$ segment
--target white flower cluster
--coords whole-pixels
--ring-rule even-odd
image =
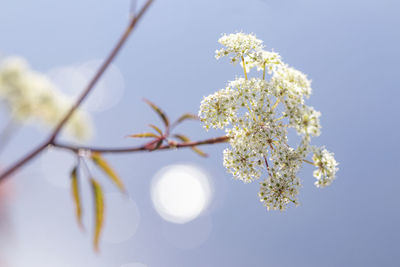
[[[244,72],[244,78],[239,77],[227,84],[226,88],[204,98],[200,107],[199,116],[203,122],[206,129],[214,128],[225,129],[231,146],[224,151],[224,165],[235,178],[247,183],[258,179],[264,175],[268,177],[261,182],[260,199],[268,209],[279,210],[285,210],[289,203],[298,204],[298,194],[301,184],[297,174],[304,162],[310,163],[318,168],[313,175],[317,178],[316,187],[323,187],[329,185],[335,177],[337,169],[337,163],[330,152],[324,149],[310,146],[311,137],[320,135],[320,112],[305,104],[305,99],[311,95],[311,81],[301,72],[283,63],[279,54],[263,50],[262,41],[257,39],[254,34],[239,33],[224,35],[218,41],[225,47],[216,51],[216,59],[229,55],[232,63],[240,62]],[[300,144],[295,148],[288,145],[288,129],[294,129],[301,138]],[[253,67],[262,73],[261,77],[248,78],[248,73]],[[314,153],[313,162],[305,160],[310,152]]]
[[[10,112],[12,119],[21,122],[38,122],[50,126],[55,126],[70,109],[72,102],[68,97],[61,92],[42,74],[32,71],[24,59],[16,57],[11,57],[3,60],[0,65],[0,102],[6,105]],[[81,110],[77,110],[66,125],[67,134],[68,133],[76,138],[85,140],[91,137],[92,133],[92,126],[89,115]]]
[[[318,187],[325,187],[331,184],[335,178],[336,174],[338,170],[337,166],[338,164],[334,158],[334,154],[330,152],[323,148],[317,148],[313,147],[314,154],[312,158],[314,162],[315,166],[317,166],[317,170],[315,170],[313,174],[318,180],[314,183]]]
[[[257,50],[262,45],[262,41],[257,39],[256,36],[252,34],[236,33],[237,34],[224,35],[219,39],[219,43],[220,43],[226,47],[216,51],[216,58],[218,59],[224,56],[231,55],[231,62],[234,63],[240,62],[241,58],[245,56],[249,55],[250,51]]]

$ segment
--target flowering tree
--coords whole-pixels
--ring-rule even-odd
[[[285,210],[290,203],[298,204],[298,194],[301,184],[297,174],[304,162],[311,164],[317,168],[314,173],[316,187],[325,187],[335,179],[338,164],[327,149],[310,146],[311,137],[320,135],[319,113],[304,103],[311,93],[311,83],[303,73],[286,65],[277,53],[265,51],[261,41],[252,34],[237,33],[223,36],[218,40],[224,47],[216,51],[216,59],[228,56],[233,64],[240,63],[244,76],[229,82],[225,88],[203,99],[198,116],[186,113],[172,123],[168,117],[160,108],[150,101],[144,100],[162,118],[163,126],[150,125],[153,131],[129,135],[133,138],[150,138],[150,141],[136,147],[104,148],[71,145],[59,142],[57,138],[62,130],[77,138],[85,140],[91,136],[91,124],[89,115],[80,109],[80,105],[84,101],[120,50],[137,23],[151,4],[153,0],[148,0],[137,14],[133,16],[128,26],[112,51],[77,100],[73,102],[55,88],[53,84],[43,75],[31,70],[25,61],[18,58],[9,58],[3,61],[0,67],[0,99],[8,107],[12,121],[39,123],[55,127],[45,141],[0,174],[0,182],[4,180],[49,147],[72,151],[77,156],[77,164],[71,171],[71,188],[78,221],[82,226],[81,197],[79,187],[81,176],[86,177],[92,186],[95,203],[96,224],[94,238],[94,248],[98,249],[104,214],[104,202],[102,189],[99,181],[93,178],[86,164],[90,161],[105,173],[124,194],[125,190],[123,182],[103,156],[104,154],[164,150],[189,147],[202,156],[207,155],[197,147],[201,145],[229,142],[230,148],[223,150],[224,166],[234,177],[247,183],[263,178],[259,194],[260,200],[268,209]],[[200,141],[191,141],[185,135],[174,133],[175,126],[189,119],[199,119],[203,122],[206,130],[212,128],[225,129],[226,135]],[[299,135],[299,144],[295,147],[289,146],[288,133],[291,129]],[[250,69],[256,69],[258,76],[250,77]],[[311,161],[306,158],[311,152],[313,155]],[[3,139],[7,136],[4,132]]]

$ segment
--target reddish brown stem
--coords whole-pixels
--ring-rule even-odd
[[[56,138],[67,122],[71,117],[76,110],[81,104],[93,89],[96,84],[101,77],[119,52],[134,28],[145,12],[149,7],[154,0],[147,0],[147,1],[136,16],[133,17],[115,46],[111,51],[109,55],[91,80],[80,96],[73,105],[68,112],[59,123],[55,128],[47,140],[42,144],[38,146],[19,160],[0,175],[0,183],[8,177],[14,172],[26,164],[34,158],[50,145],[54,145]]]
[[[272,178],[272,176],[269,166],[267,159],[268,158],[264,156],[264,158],[267,170],[270,177]]]
[[[114,59],[119,52],[134,28],[137,23],[143,15],[152,2],[152,0],[148,0],[136,16],[133,17],[128,26],[111,52],[87,86],[86,88],[72,107],[69,111],[56,127],[49,139],[49,143],[53,142],[63,127],[87,96],[92,90],[100,78],[101,78],[105,71]]]
[[[123,148],[111,148],[89,147],[83,147],[64,144],[58,143],[56,142],[52,145],[57,148],[69,150],[75,153],[79,153],[79,151],[86,151],[91,152],[116,154],[121,153],[130,153],[144,151],[168,150],[169,149],[180,148],[191,147],[209,144],[214,144],[227,142],[230,138],[226,136],[221,137],[213,138],[200,141],[188,142],[183,143],[179,143],[175,145],[163,145],[156,149],[153,149],[148,145],[154,143],[154,141],[152,141],[143,145],[139,146]]]

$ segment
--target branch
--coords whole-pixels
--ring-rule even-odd
[[[93,89],[96,84],[101,77],[119,52],[139,20],[140,20],[145,12],[149,7],[154,0],[147,0],[147,1],[136,16],[132,17],[130,22],[115,46],[111,51],[109,55],[91,80],[83,92],[68,112],[60,122],[55,128],[47,140],[42,144],[38,146],[19,160],[0,175],[0,183],[4,180],[17,170],[34,158],[50,145],[54,144],[55,140],[67,122],[76,110],[81,104]]]
[[[90,152],[115,154],[124,153],[131,153],[135,152],[146,151],[150,152],[158,150],[165,150],[179,148],[185,148],[198,146],[202,145],[222,143],[226,142],[230,139],[226,136],[221,137],[213,138],[200,141],[191,142],[187,142],[175,144],[163,145],[154,150],[150,145],[154,144],[154,141],[144,144],[140,146],[121,148],[106,148],[94,147],[76,146],[55,142],[51,145],[54,147],[71,151],[78,154],[81,151],[85,151]]]
[[[58,125],[53,132],[49,139],[50,145],[55,139],[63,127],[83,101],[92,90],[105,71],[119,52],[129,36],[137,23],[143,15],[152,2],[152,0],[148,0],[136,16],[134,16],[123,34],[109,55],[103,63],[95,75],[89,83],[86,88],[78,99]]]

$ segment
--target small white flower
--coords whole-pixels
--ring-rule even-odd
[[[277,210],[284,211],[289,203],[294,203],[292,204],[298,205],[298,198],[297,198],[301,184],[299,179],[295,176],[288,176],[284,174],[278,173],[273,173],[272,176],[265,180],[260,183],[260,188],[259,197],[261,202],[266,206],[268,210]]]
[[[256,36],[252,34],[247,34],[240,32],[238,33],[226,35],[225,33],[218,41],[221,44],[226,47],[216,51],[216,55],[214,56],[218,59],[222,57],[230,55],[231,57],[231,62],[234,63],[241,62],[241,58],[247,56],[250,52],[262,49],[262,41],[256,38]]]
[[[205,128],[209,129],[210,127],[223,129],[222,128],[227,125],[236,117],[237,105],[237,92],[229,88],[223,89],[203,99],[200,106],[199,116],[201,120],[205,123]]]
[[[254,180],[259,179],[262,173],[263,163],[258,154],[247,147],[243,147],[239,149],[235,148],[231,149],[225,149],[223,153],[224,157],[223,164],[228,171],[237,179],[239,179],[246,183],[251,182]]]
[[[256,67],[258,71],[265,71],[270,74],[276,71],[279,67],[283,65],[280,55],[277,53],[263,50],[259,50],[252,53],[245,57],[245,60],[246,70],[249,71],[253,68]]]
[[[289,126],[295,128],[298,133],[301,134],[316,136],[320,136],[320,127],[321,129],[319,118],[321,113],[317,111],[313,108],[305,105],[291,109],[286,113],[289,118]]]
[[[306,75],[299,71],[293,68],[287,66],[281,65],[274,74],[273,80],[282,86],[286,90],[287,90],[289,95],[300,96],[304,96],[309,97],[312,91],[311,86],[311,81],[307,79]]]
[[[313,173],[314,177],[318,180],[314,183],[318,187],[324,187],[328,186],[332,183],[336,176],[336,172],[338,171],[337,165],[338,165],[334,157],[334,153],[329,152],[324,148],[313,147],[314,154],[312,158],[314,162],[314,165],[318,168]]]
[[[275,147],[271,152],[271,158],[274,163],[274,169],[278,170],[283,173],[291,174],[295,175],[298,171],[303,163],[303,155],[298,151],[294,149],[285,143],[279,143]]]

